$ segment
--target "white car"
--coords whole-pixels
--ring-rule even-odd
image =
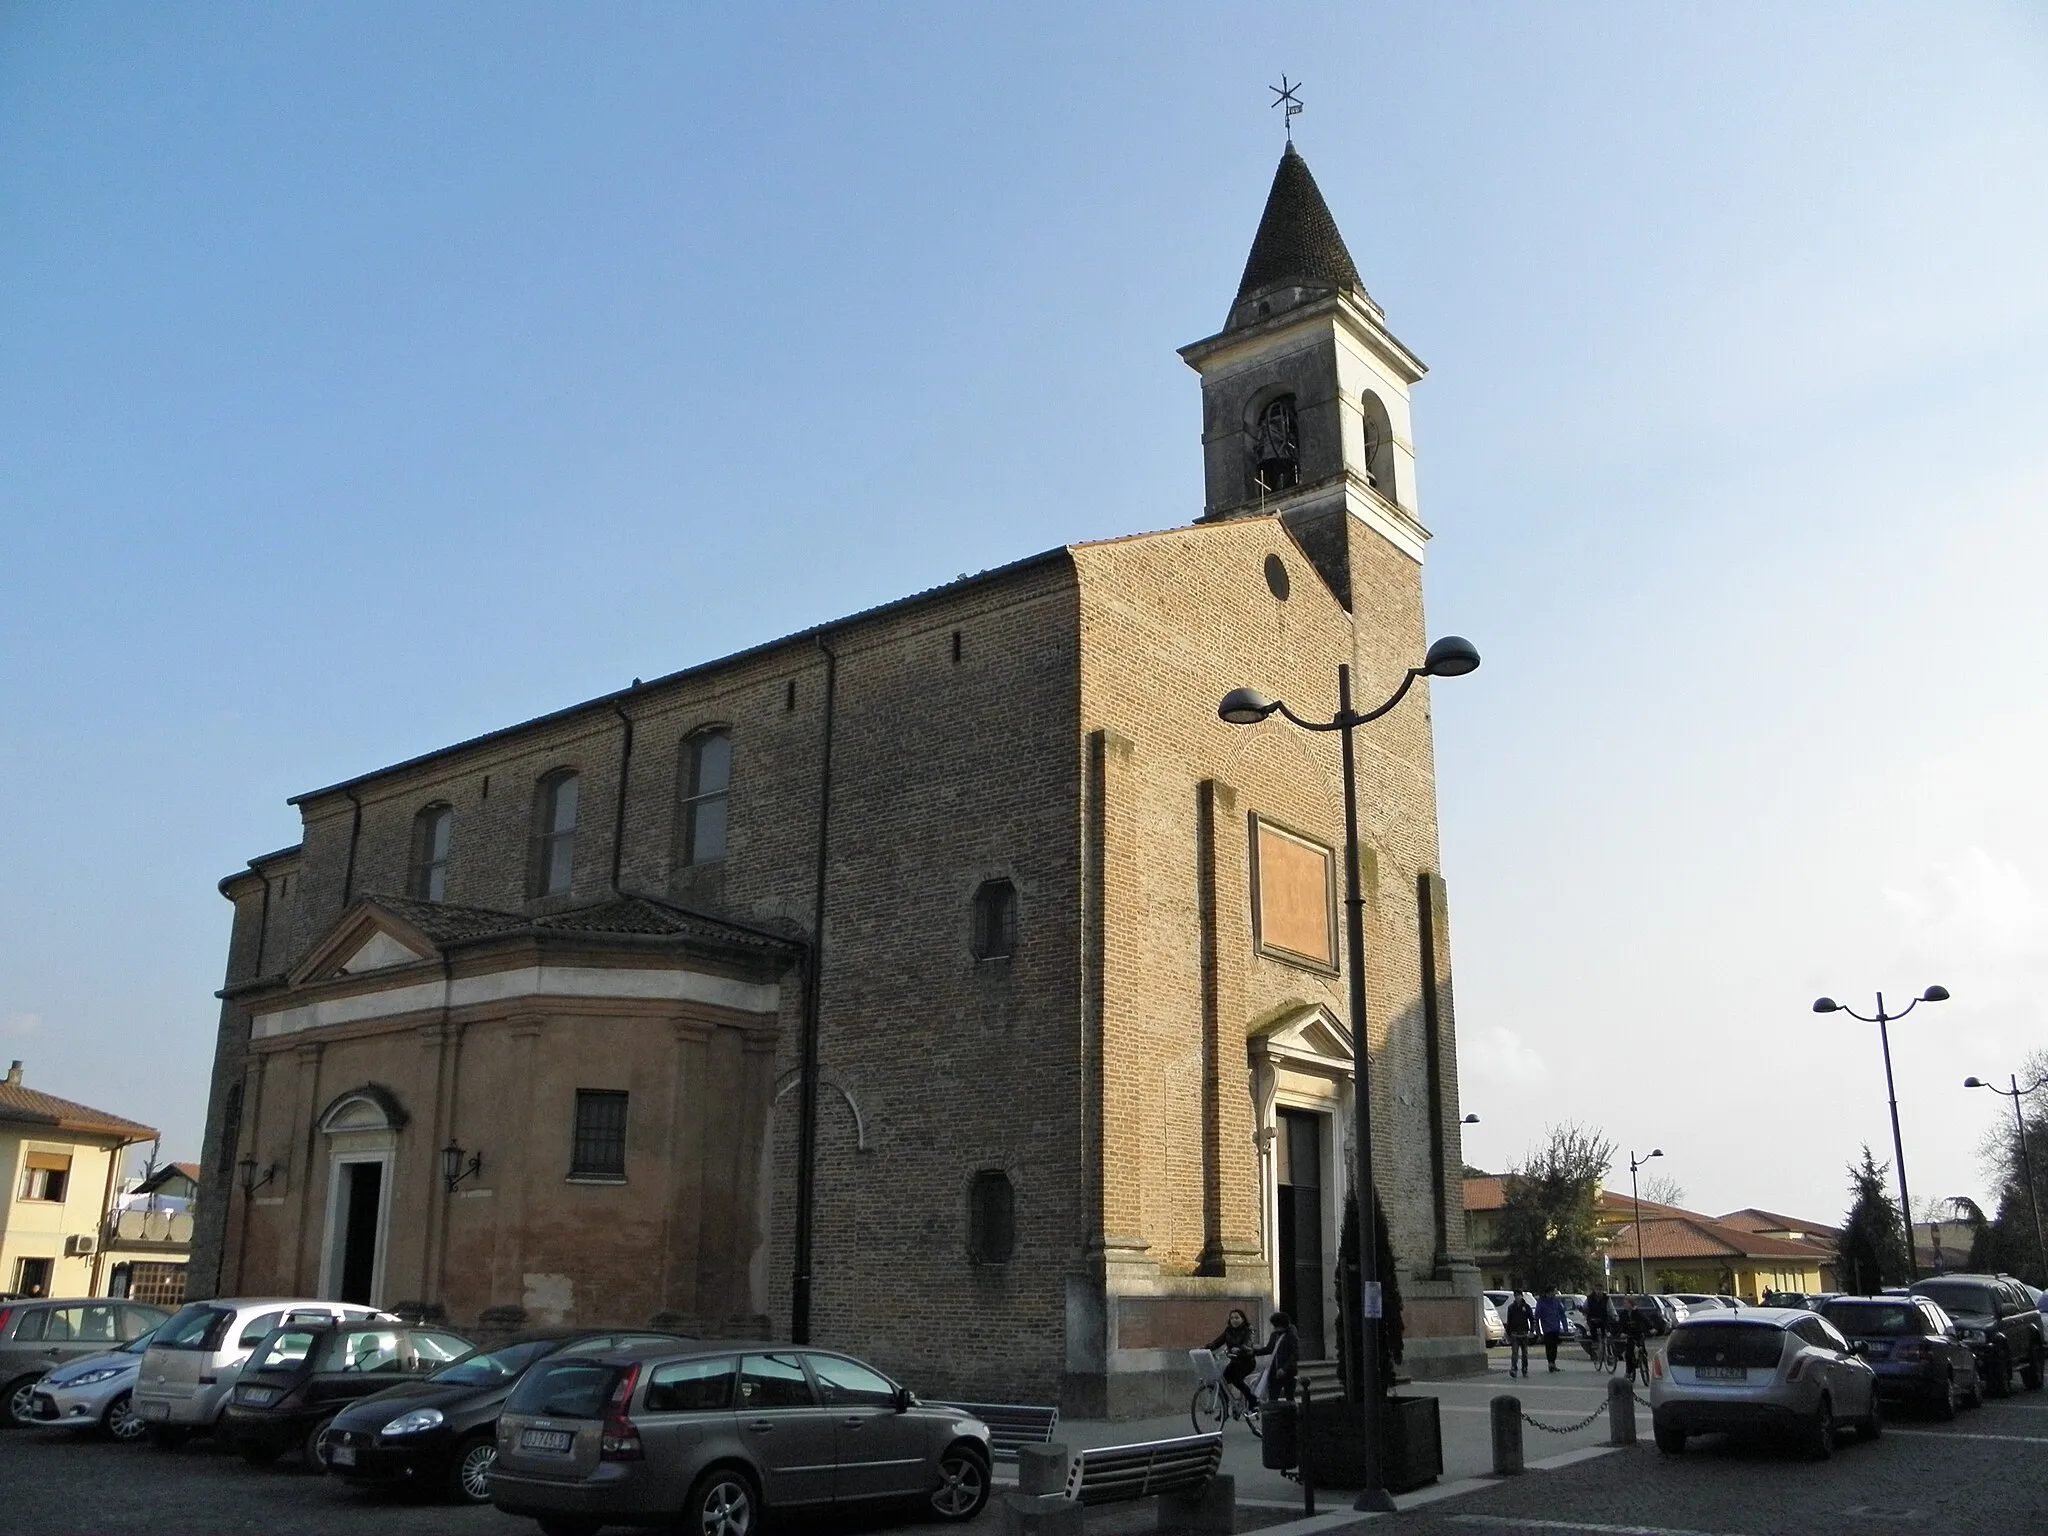
[[[1710,1312],[1676,1325],[1665,1348],[1651,1358],[1651,1399],[1656,1445],[1666,1454],[1682,1453],[1689,1435],[1717,1431],[1791,1434],[1818,1460],[1832,1455],[1839,1428],[1853,1424],[1860,1438],[1875,1439],[1883,1430],[1875,1373],[1862,1351],[1822,1317],[1803,1310],[1748,1308],[1739,1313]]]
[[[317,1312],[343,1321],[383,1316],[368,1307],[320,1299],[288,1298],[223,1298],[190,1303],[159,1327],[143,1357],[133,1401],[147,1438],[160,1449],[174,1449],[194,1433],[212,1429],[224,1411],[238,1374],[257,1346],[292,1312]]]
[[[1482,1314],[1485,1345],[1490,1346],[1506,1343],[1506,1330],[1500,1311],[1490,1295],[1482,1295]]]
[[[29,1421],[34,1425],[97,1430],[119,1442],[132,1442],[142,1439],[145,1426],[133,1408],[132,1393],[144,1355],[155,1329],[116,1350],[69,1361],[45,1374],[31,1388]]]

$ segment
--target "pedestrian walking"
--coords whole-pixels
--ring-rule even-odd
[[[1271,1402],[1292,1397],[1300,1356],[1299,1336],[1288,1314],[1275,1311],[1271,1318],[1272,1333],[1267,1343],[1254,1352],[1258,1355],[1268,1355],[1272,1357],[1267,1369],[1264,1396],[1264,1401]]]
[[[1509,1306],[1504,1320],[1510,1348],[1510,1376],[1528,1376],[1530,1367],[1529,1350],[1530,1342],[1536,1331],[1535,1310],[1524,1292],[1517,1290]]]
[[[1559,1344],[1568,1327],[1566,1306],[1554,1287],[1548,1287],[1538,1301],[1535,1310],[1537,1327],[1542,1334],[1548,1370],[1554,1372],[1558,1371],[1557,1356]]]

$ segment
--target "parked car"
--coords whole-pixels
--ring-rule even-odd
[[[1859,1349],[1818,1314],[1786,1309],[1746,1309],[1738,1314],[1712,1313],[1675,1327],[1666,1350],[1651,1359],[1651,1400],[1656,1445],[1667,1454],[1681,1453],[1690,1434],[1715,1431],[1788,1433],[1799,1436],[1811,1457],[1832,1456],[1839,1427],[1853,1423],[1860,1438],[1875,1439],[1883,1429],[1876,1374]]]
[[[1612,1299],[1618,1321],[1632,1311],[1642,1318],[1646,1335],[1661,1336],[1670,1333],[1678,1320],[1675,1306],[1662,1296],[1650,1294],[1621,1294]]]
[[[150,1331],[170,1315],[162,1308],[107,1298],[13,1300],[0,1307],[0,1426],[17,1427],[33,1423],[31,1400],[36,1381],[56,1366],[103,1353]]]
[[[1482,1315],[1485,1344],[1489,1347],[1506,1343],[1506,1331],[1501,1311],[1489,1294],[1482,1295]]]
[[[474,1340],[434,1325],[409,1326],[394,1317],[337,1320],[325,1312],[293,1312],[263,1340],[240,1371],[221,1425],[223,1438],[252,1465],[265,1465],[297,1447],[308,1467],[323,1471],[322,1441],[341,1408],[381,1390],[400,1377],[423,1377],[476,1352]]]
[[[1897,1298],[1836,1296],[1823,1304],[1818,1314],[1850,1340],[1863,1345],[1863,1355],[1875,1370],[1880,1398],[1887,1403],[1900,1402],[1926,1407],[1942,1420],[1952,1420],[1960,1407],[1980,1405],[1983,1391],[1973,1350],[1938,1304],[1928,1298],[1909,1295]]]
[[[1693,1293],[1675,1293],[1671,1299],[1684,1305],[1689,1315],[1700,1315],[1720,1311],[1734,1311],[1740,1309],[1739,1302],[1734,1299],[1715,1294]]]
[[[489,1351],[473,1354],[426,1377],[387,1387],[343,1409],[335,1417],[321,1448],[328,1471],[358,1483],[400,1483],[437,1488],[459,1503],[489,1503],[488,1476],[497,1458],[496,1427],[501,1410],[523,1372],[536,1361],[564,1350],[604,1351],[645,1346],[677,1347],[685,1341],[671,1334],[560,1329],[521,1335]]]
[[[1917,1281],[1909,1288],[1912,1293],[1932,1299],[1951,1318],[1976,1354],[1978,1369],[1988,1395],[2000,1397],[2010,1395],[2015,1368],[2028,1390],[2040,1390],[2044,1379],[2043,1316],[2017,1281],[2003,1276],[1976,1274],[1953,1274]]]
[[[134,1395],[136,1410],[145,1423],[147,1439],[157,1448],[170,1449],[182,1445],[191,1434],[212,1429],[225,1408],[237,1374],[252,1352],[291,1310],[318,1310],[339,1318],[366,1318],[378,1315],[368,1307],[317,1299],[271,1298],[225,1298],[190,1303],[176,1313],[159,1329],[144,1356]]]
[[[86,1356],[53,1369],[35,1382],[30,1395],[30,1419],[36,1426],[95,1430],[120,1443],[141,1440],[145,1427],[133,1408],[132,1393],[143,1355],[155,1332],[154,1328],[114,1351]]]
[[[600,1524],[680,1521],[687,1530],[752,1536],[765,1513],[803,1507],[853,1508],[913,1500],[944,1521],[971,1521],[988,1501],[991,1463],[989,1430],[959,1409],[920,1406],[908,1390],[862,1362],[835,1353],[774,1345],[709,1342],[591,1353],[571,1351],[544,1358],[523,1375],[498,1422],[499,1460],[490,1478],[491,1500],[501,1511],[538,1518],[546,1536],[590,1530]]]

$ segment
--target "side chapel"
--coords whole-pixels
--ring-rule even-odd
[[[1193,524],[1049,552],[297,796],[303,837],[221,882],[235,912],[208,1117],[192,1293],[312,1294],[442,1309],[455,1324],[627,1323],[818,1341],[864,1354],[928,1394],[1063,1403],[1073,1413],[1139,1415],[1186,1401],[1186,1347],[1207,1341],[1231,1304],[1295,1313],[1309,1359],[1335,1352],[1332,1294],[1353,1092],[1339,893],[1342,806],[1334,738],[1219,721],[1217,699],[1241,683],[1328,715],[1339,663],[1352,665],[1360,697],[1382,698],[1426,650],[1411,389],[1425,373],[1367,291],[1305,162],[1288,145],[1223,328],[1180,352],[1200,377],[1207,503]],[[1484,1369],[1477,1275],[1466,1251],[1450,955],[1426,683],[1359,738],[1376,1163],[1406,1304],[1407,1369],[1425,1375]]]

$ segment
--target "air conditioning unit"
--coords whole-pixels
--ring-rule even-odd
[[[97,1238],[91,1234],[74,1234],[65,1238],[65,1252],[67,1256],[79,1257],[92,1255],[97,1250]]]

